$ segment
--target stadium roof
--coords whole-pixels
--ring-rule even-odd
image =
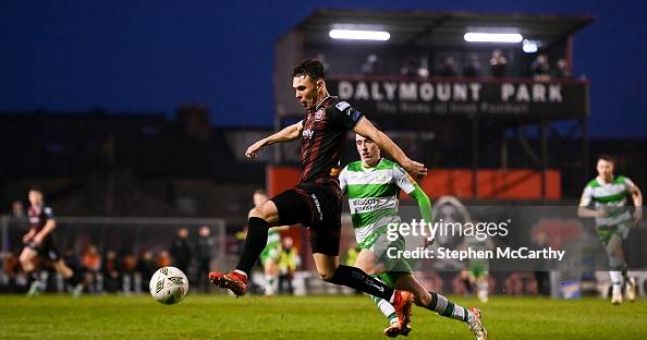
[[[565,38],[594,20],[591,15],[557,15],[506,13],[442,12],[420,11],[387,11],[322,9],[315,12],[297,25],[296,29],[305,33],[305,41],[313,43],[329,43],[328,31],[336,24],[346,24],[380,26],[391,34],[389,44],[404,45],[465,46],[463,35],[471,28],[511,28],[515,29],[526,38],[541,41],[545,48],[557,40]]]

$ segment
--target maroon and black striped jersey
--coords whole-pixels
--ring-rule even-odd
[[[337,97],[329,96],[318,105],[313,112],[308,112],[303,121],[303,126],[301,152],[301,166],[300,183],[314,182],[319,183],[338,183],[337,175],[340,167],[340,159],[344,149],[348,131],[352,130],[362,117],[362,113],[353,108],[348,102],[341,100]]]
[[[45,225],[49,219],[53,219],[53,213],[51,207],[42,207],[30,206],[28,209],[28,215],[30,227],[36,230],[36,231],[40,231]]]

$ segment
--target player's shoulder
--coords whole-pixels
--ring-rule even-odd
[[[361,171],[361,161],[355,161],[348,163],[342,170],[342,172],[354,172]]]
[[[334,110],[340,112],[344,112],[349,109],[353,106],[347,101],[340,98],[336,96],[331,96],[329,100],[329,104],[328,107],[332,110]]]
[[[600,187],[601,185],[597,179],[598,178],[595,178],[587,182],[586,187],[589,188],[593,188]]]
[[[378,170],[389,170],[400,173],[404,173],[405,172],[402,168],[397,162],[384,158],[383,157],[377,167]]]

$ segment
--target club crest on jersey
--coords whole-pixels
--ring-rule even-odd
[[[317,111],[316,111],[314,115],[315,122],[316,121],[320,121],[324,119],[325,115],[325,111],[321,109]]]
[[[335,105],[336,108],[343,112],[343,111],[349,107],[350,107],[350,105],[349,103],[345,101],[341,101]]]
[[[302,133],[302,135],[303,139],[308,140],[312,138],[314,134],[314,130],[308,129],[304,129]]]

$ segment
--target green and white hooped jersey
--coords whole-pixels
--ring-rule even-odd
[[[364,168],[359,160],[345,166],[340,173],[339,178],[341,188],[348,196],[352,222],[358,245],[362,248],[369,248],[381,234],[386,233],[388,223],[399,223],[398,209],[399,205],[399,193],[401,189],[408,194],[414,191],[416,187],[414,180],[395,162],[382,158],[375,167]]]
[[[599,209],[607,209],[609,216],[601,218],[596,218],[596,226],[615,226],[631,220],[631,214],[629,209],[626,205],[626,198],[630,191],[634,186],[633,182],[629,178],[622,176],[617,176],[609,183],[601,183],[598,178],[589,181],[584,190],[582,196],[582,201],[593,203],[594,208]]]

